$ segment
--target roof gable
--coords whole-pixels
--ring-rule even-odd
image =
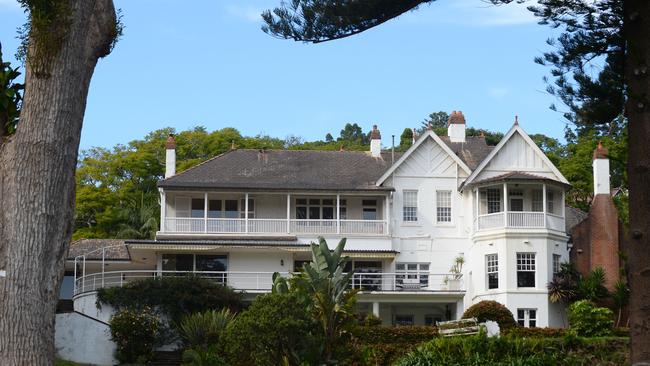
[[[479,165],[469,177],[463,185],[467,185],[476,181],[488,179],[512,172],[531,173],[540,177],[557,181],[569,185],[568,181],[542,151],[516,122],[511,129],[483,161]]]
[[[427,130],[395,163],[377,180],[376,185],[380,186],[408,160],[412,158],[422,160],[425,164],[420,163],[421,167],[425,171],[434,171],[438,169],[445,169],[445,166],[433,163],[432,159],[444,155],[460,166],[462,170],[469,174],[471,173],[471,169],[458,157],[444,141],[431,130]],[[426,141],[430,141],[431,138],[436,144],[431,146],[430,151],[424,155],[413,155],[424,145],[423,149],[427,149]],[[437,159],[443,164],[446,159]],[[417,165],[419,163],[413,162]]]

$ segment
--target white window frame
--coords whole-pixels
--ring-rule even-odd
[[[298,207],[306,207],[306,220],[336,220],[336,198],[322,197],[313,197],[307,196],[305,197],[296,197],[294,201],[294,205],[295,217],[298,220],[304,220],[302,219],[298,219],[297,215]],[[333,217],[330,219],[323,219],[323,208],[327,208],[326,207],[330,208],[331,206]],[[310,209],[318,207],[319,211],[319,218],[310,218]],[[334,202],[331,204],[324,204],[323,200],[331,200]],[[309,202],[311,200],[318,200],[318,204]],[[298,203],[298,200],[305,200],[305,204]]]
[[[378,210],[379,205],[379,201],[376,199],[362,199],[362,215],[361,219],[365,221],[364,214],[368,208],[368,210],[374,210],[375,215],[375,219],[373,220],[368,220],[370,221],[374,221],[379,220],[379,208]],[[375,201],[375,205],[366,204],[364,203],[368,201]]]
[[[450,225],[453,221],[453,197],[452,190],[436,190],[436,222],[439,224],[445,224]],[[441,209],[448,209],[448,212],[441,212]]]
[[[403,223],[409,223],[413,224],[418,222],[418,190],[403,190],[402,218]],[[410,209],[407,214],[407,208]]]
[[[499,274],[498,270],[499,264],[498,257],[498,253],[494,253],[492,254],[488,254],[485,256],[486,260],[486,289],[488,290],[499,289]],[[494,288],[490,288],[490,274],[496,274],[497,282],[497,286]]]
[[[538,312],[538,308],[518,308],[516,313],[517,319],[517,323],[521,326],[529,328],[532,327],[537,327],[538,320],[537,318]],[[520,312],[523,312],[523,317],[520,317]],[[534,312],[532,318],[531,315],[531,311]],[[535,323],[531,327],[531,321]]]
[[[498,188],[489,188],[485,190],[486,200],[486,213],[489,214],[503,212],[502,190]],[[498,210],[492,211],[490,209],[490,204],[498,204]]]
[[[531,204],[531,211],[534,212],[543,212],[543,190],[541,189],[533,189],[532,191]]]
[[[430,263],[420,262],[397,262],[395,265],[396,281],[397,285],[403,283],[402,279],[417,280],[424,287],[428,287],[430,283],[429,279],[430,269]],[[415,266],[415,268],[411,267]]]
[[[555,195],[553,190],[549,190],[547,186],[547,193],[546,191],[547,197],[547,213],[554,214],[556,214],[555,209],[555,200],[554,202]]]
[[[560,272],[561,268],[561,255],[557,254],[552,254],[552,271],[553,275],[557,275]]]
[[[516,252],[516,264],[517,282],[517,286],[521,288],[534,288],[537,286],[536,273],[536,253],[530,252]],[[533,272],[533,286],[519,286],[518,276],[520,272]]]

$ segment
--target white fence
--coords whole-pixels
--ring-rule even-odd
[[[388,235],[388,229],[387,222],[382,220],[338,220],[276,219],[261,219],[199,218],[187,218],[169,217],[164,219],[163,232],[180,233],[261,233],[280,234],[284,233],[297,234],[352,234],[375,235]]]
[[[506,212],[500,212],[482,215],[479,215],[476,221],[476,231],[500,228],[546,228],[559,231],[564,231],[565,220],[562,216],[541,212],[519,212],[510,211]]]
[[[214,281],[219,284],[230,286],[236,290],[269,292],[272,287],[272,278],[273,272],[206,271],[168,271],[146,270],[129,270],[123,271],[100,272],[84,275],[75,280],[74,294],[76,295],[86,292],[95,291],[101,288],[120,287],[131,282],[144,279],[162,277],[176,277],[195,276]],[[455,274],[434,274],[426,272],[412,272],[408,273],[355,273],[351,280],[350,287],[362,291],[445,291],[454,292],[463,291],[462,276]],[[291,276],[289,272],[283,272],[281,276]]]

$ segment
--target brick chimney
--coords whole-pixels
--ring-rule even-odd
[[[619,236],[618,213],[611,196],[608,151],[600,142],[595,150],[593,156],[594,196],[589,213],[590,251],[590,270],[601,266],[605,271],[606,286],[610,291],[614,290],[614,285],[618,281],[620,264],[619,255]]]
[[[373,128],[370,134],[370,150],[371,156],[377,158],[381,157],[381,137],[380,132],[377,127],[377,125],[373,125]]]
[[[464,115],[461,111],[452,111],[452,112],[448,120],[448,135],[451,142],[465,142],[465,133],[466,123]]]
[[[165,172],[165,179],[175,175],[176,171],[176,155],[175,150],[176,146],[175,142],[174,135],[170,133],[166,141],[166,149]]]

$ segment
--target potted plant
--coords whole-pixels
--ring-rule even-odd
[[[445,276],[444,282],[448,290],[453,291],[460,290],[461,286],[462,271],[463,265],[465,261],[463,256],[459,256],[454,259],[454,263],[450,269],[450,275]]]

